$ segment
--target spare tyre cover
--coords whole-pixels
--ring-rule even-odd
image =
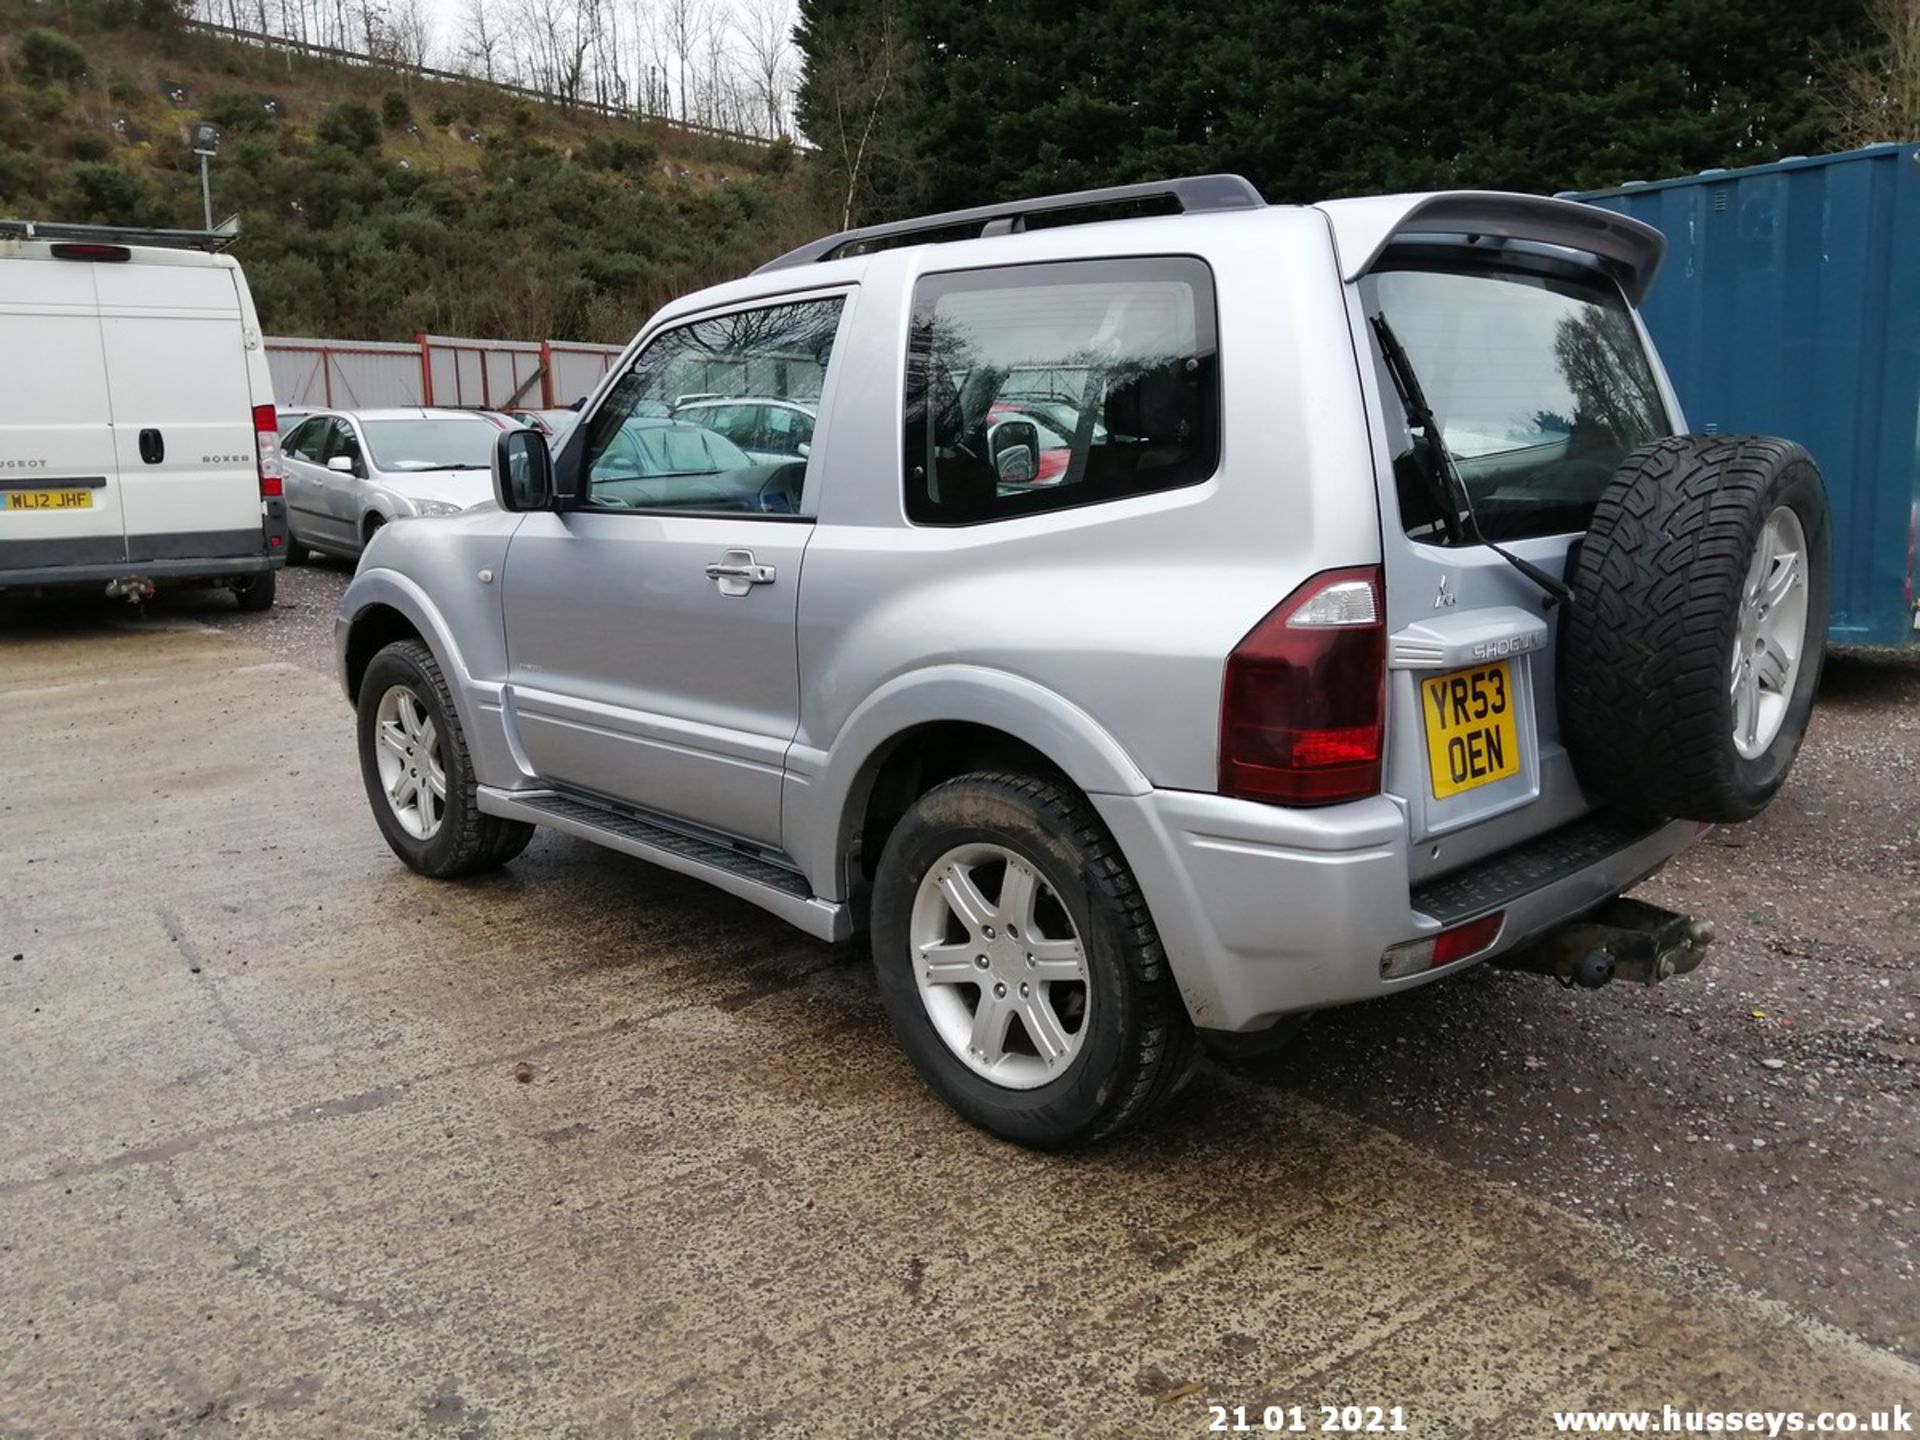
[[[1568,579],[1574,596],[1563,623],[1559,704],[1562,735],[1588,795],[1636,814],[1714,822],[1744,821],[1762,810],[1786,779],[1805,733],[1822,663],[1831,597],[1829,516],[1822,476],[1806,451],[1792,442],[1766,437],[1687,435],[1661,440],[1630,453],[1601,497]]]

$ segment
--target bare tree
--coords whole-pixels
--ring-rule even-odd
[[[691,119],[695,112],[693,85],[697,83],[699,59],[706,38],[713,25],[713,15],[709,0],[662,0],[660,15],[674,72],[677,78],[676,95],[679,119]]]
[[[1824,67],[1835,139],[1848,146],[1909,140],[1920,133],[1920,0],[1867,0],[1867,16],[1881,37],[1878,45],[1829,58]]]
[[[760,114],[764,116],[765,134],[772,138],[786,134],[792,61],[792,33],[794,18],[791,0],[744,0],[735,11],[734,27],[744,53],[745,66]]]
[[[891,171],[896,179],[912,166],[912,156],[896,119],[903,105],[906,80],[916,57],[903,36],[893,0],[881,0],[877,24],[863,23],[837,36],[823,59],[817,53],[808,83],[818,117],[812,124],[823,133],[809,135],[819,146],[827,177],[836,188],[832,206],[840,213],[842,228],[852,228],[859,213],[873,203],[876,169]]]
[[[493,14],[491,0],[466,0],[461,15],[462,30],[458,58],[461,67],[471,73],[476,73],[490,83],[500,78],[495,68],[505,61],[506,38],[500,24]]]

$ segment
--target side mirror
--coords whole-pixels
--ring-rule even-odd
[[[352,475],[356,473],[355,463],[350,457],[343,455],[336,455],[329,458],[326,463],[326,468],[332,472]]]
[[[495,497],[502,509],[511,512],[533,511],[551,508],[554,493],[552,460],[545,436],[535,429],[520,428],[503,431],[496,441],[492,463],[492,478]]]
[[[796,447],[798,456],[802,459],[810,458],[811,452],[811,443],[802,441]]]
[[[1037,428],[1032,422],[1020,420],[1005,420],[993,426],[989,436],[989,446],[992,462],[999,480],[1002,484],[1021,485],[1032,484],[1038,477],[1039,436]]]

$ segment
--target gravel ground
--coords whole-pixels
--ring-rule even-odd
[[[1811,735],[1789,787],[1759,821],[1715,832],[1643,888],[1646,898],[1715,920],[1720,935],[1703,969],[1666,985],[1569,992],[1544,979],[1482,968],[1427,991],[1319,1016],[1287,1053],[1237,1067],[1259,1083],[1326,1103],[1388,1129],[1469,1169],[1631,1233],[1657,1255],[1685,1267],[1718,1267],[1747,1287],[1912,1357],[1920,1356],[1920,1299],[1914,1246],[1920,1235],[1920,850],[1920,651],[1897,656],[1845,652],[1830,658]],[[158,612],[204,621],[292,661],[331,673],[333,616],[351,569],[326,560],[282,573],[277,607],[265,616],[240,615],[222,593],[164,598]],[[1201,1085],[1193,1102],[1203,1107],[1232,1092]]]

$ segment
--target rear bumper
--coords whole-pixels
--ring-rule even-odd
[[[1634,885],[1687,845],[1698,831],[1690,821],[1638,827],[1595,814],[1419,887],[1410,887],[1406,822],[1396,803],[1379,798],[1318,810],[1289,810],[1192,792],[1154,791],[1142,796],[1098,795],[1091,797],[1125,854],[1147,900],[1191,1016],[1203,1028],[1240,1032],[1259,1030],[1288,1014],[1373,998],[1418,985],[1518,947]],[[1506,920],[1493,948],[1453,965],[1391,980],[1380,978],[1384,950],[1494,910],[1505,910]]]
[[[239,557],[103,562],[87,564],[8,568],[0,562],[0,589],[14,588],[103,585],[124,577],[141,576],[157,581],[235,577],[276,570],[284,566],[284,555],[262,553]]]

